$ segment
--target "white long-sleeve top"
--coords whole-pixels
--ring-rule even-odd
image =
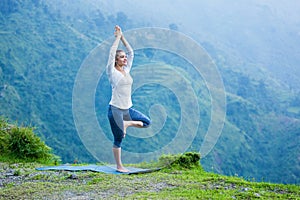
[[[133,80],[131,76],[130,75],[130,71],[132,66],[134,55],[134,54],[133,50],[129,44],[125,45],[127,52],[127,65],[123,67],[126,74],[124,75],[119,71],[115,68],[115,60],[116,52],[118,47],[118,43],[114,43],[111,48],[110,51],[107,65],[106,70],[106,72],[112,88],[112,94],[111,99],[109,104],[119,108],[122,109],[127,109],[131,107],[132,107],[131,93]]]

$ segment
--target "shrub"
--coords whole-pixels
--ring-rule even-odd
[[[185,168],[189,169],[195,167],[200,167],[200,154],[196,152],[187,152],[183,154],[171,155],[164,155],[159,158],[159,161],[160,165],[167,167],[174,167]]]
[[[58,159],[55,155],[51,153],[51,148],[46,145],[39,137],[34,134],[34,127],[20,127],[8,124],[6,119],[0,118],[0,154],[10,159],[17,159],[25,161],[37,161],[48,162],[52,160],[54,161]]]
[[[7,152],[8,136],[7,129],[8,131],[9,127],[7,121],[7,120],[2,117],[0,117],[0,154],[3,154]]]
[[[51,148],[46,145],[42,140],[33,133],[33,128],[29,127],[18,127],[14,126],[10,131],[10,133],[8,145],[8,149],[16,158],[35,159],[47,159],[51,157]]]

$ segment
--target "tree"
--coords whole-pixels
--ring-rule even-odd
[[[169,29],[173,30],[178,31],[178,27],[175,23],[171,23],[170,25],[169,23]]]
[[[14,0],[1,0],[0,3],[0,12],[5,15],[8,15],[12,13],[17,11],[18,9],[18,3]]]

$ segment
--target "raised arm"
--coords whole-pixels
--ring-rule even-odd
[[[114,34],[115,34],[115,40],[112,45],[110,49],[108,61],[106,69],[106,74],[107,72],[109,79],[111,75],[115,65],[115,62],[116,52],[118,48],[122,35],[121,30],[117,28],[117,26],[116,25],[116,30]]]
[[[126,48],[128,51],[133,51],[132,48],[128,42],[123,34],[121,36],[121,40],[123,44]]]
[[[133,61],[134,56],[134,52],[132,48],[128,42],[123,34],[122,33],[121,40],[127,51],[126,54],[127,52],[127,67],[129,71],[130,71]]]
[[[133,61],[133,59],[134,55],[133,50],[129,43],[127,41],[125,37],[122,33],[121,28],[118,26],[116,26],[115,29],[115,41],[114,41],[110,50],[108,61],[106,69],[106,72],[109,78],[111,78],[115,66],[115,62],[116,52],[118,48],[120,41],[121,40],[127,51],[127,66],[125,66],[125,70],[128,72],[130,71]]]

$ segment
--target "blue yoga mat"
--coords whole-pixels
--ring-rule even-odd
[[[51,166],[36,168],[36,170],[44,170],[42,171],[48,170],[67,171],[87,171],[100,172],[110,174],[136,174],[147,173],[156,171],[161,170],[157,168],[155,169],[146,169],[131,167],[125,167],[130,171],[125,173],[119,172],[117,171],[115,167],[111,166],[90,165],[79,166],[67,165],[61,165],[59,166]]]

